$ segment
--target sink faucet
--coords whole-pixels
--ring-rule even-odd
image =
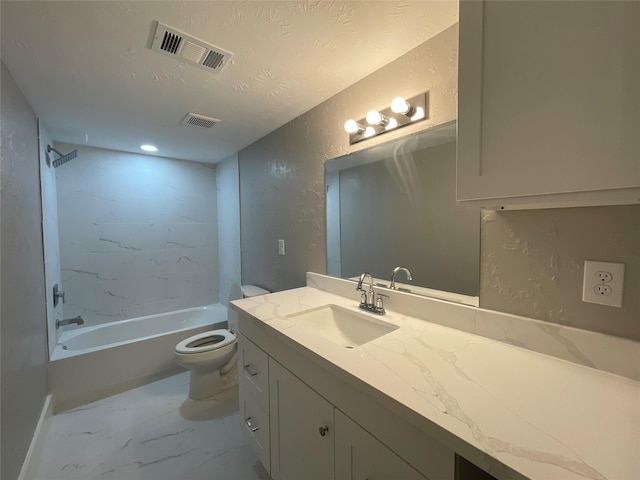
[[[81,325],[85,322],[84,321],[81,315],[77,315],[79,316],[67,319],[59,320],[58,318],[56,321],[56,329],[60,328],[62,326],[73,324]]]
[[[398,266],[393,269],[391,278],[390,289],[396,289],[395,280],[395,278],[398,272],[403,271],[405,272],[408,281],[412,280],[411,272],[406,267]]]
[[[369,272],[365,272],[360,275],[356,290],[361,292],[361,299],[359,307],[364,310],[381,315],[386,313],[383,306],[383,296],[388,298],[388,296],[380,294],[376,295],[373,284],[373,277]],[[368,275],[370,281],[368,291],[364,291],[362,285]]]

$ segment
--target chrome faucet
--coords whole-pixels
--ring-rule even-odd
[[[73,324],[81,325],[85,323],[81,315],[77,315],[79,316],[67,319],[59,320],[58,318],[56,321],[56,329],[60,328],[62,326]]]
[[[396,288],[395,282],[395,278],[398,272],[403,271],[405,272],[408,281],[412,280],[411,272],[406,267],[398,266],[393,269],[391,278],[390,289],[395,290]],[[401,288],[398,290],[407,290]]]
[[[365,272],[360,275],[356,290],[361,292],[361,300],[358,308],[377,314],[382,315],[386,313],[384,309],[382,296],[387,297],[389,296],[380,294],[376,295],[373,284],[373,277],[369,272]],[[370,281],[368,291],[364,292],[362,285],[368,275]]]

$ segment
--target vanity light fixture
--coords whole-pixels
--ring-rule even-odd
[[[345,131],[350,134],[359,133],[360,133],[364,132],[365,128],[360,124],[354,120],[353,119],[349,119],[345,122],[344,127]]]
[[[140,149],[147,152],[157,152],[158,150],[158,148],[153,145],[147,144],[145,144],[140,146]]]
[[[405,115],[409,117],[412,117],[416,110],[413,106],[402,97],[398,96],[393,99],[391,103],[390,107],[393,112]]]
[[[405,126],[424,119],[428,118],[428,91],[407,99],[399,96],[394,98],[391,103],[390,107],[380,110],[373,109],[368,111],[365,118],[357,121],[352,119],[347,120],[344,125],[345,130],[349,135],[349,144],[351,145],[361,141]],[[365,123],[369,125],[365,128]]]
[[[415,109],[415,113],[411,116],[411,120],[414,121],[420,120],[421,119],[425,117],[425,112],[423,108],[421,107],[416,107]]]
[[[391,130],[398,127],[398,121],[394,118],[389,118],[386,127],[385,125],[385,129],[386,131]]]
[[[389,123],[389,117],[382,114],[376,110],[370,110],[366,115],[365,119],[369,125],[375,126],[379,126],[384,127]]]

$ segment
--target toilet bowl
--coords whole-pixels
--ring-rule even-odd
[[[219,329],[201,333],[190,337],[178,343],[175,348],[175,355],[177,363],[190,371],[190,381],[189,398],[197,400],[213,396],[226,388],[233,386],[237,383],[237,337],[231,332],[224,329]],[[242,297],[247,297],[271,293],[266,290],[250,285],[242,285]]]
[[[237,342],[236,336],[227,330],[219,329],[198,334],[188,338],[177,344],[175,350],[176,361],[181,366],[190,370],[190,384],[189,397],[193,399],[201,399],[209,397],[218,393],[227,387],[233,385],[235,379],[228,378],[235,369]]]

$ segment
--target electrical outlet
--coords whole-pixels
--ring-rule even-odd
[[[284,256],[285,254],[285,243],[284,239],[279,239],[278,242],[278,253],[280,256]]]
[[[611,273],[606,271],[600,271],[596,272],[596,278],[598,282],[604,283],[611,282],[613,278],[613,277]]]
[[[612,291],[612,290],[610,286],[605,284],[598,284],[594,287],[594,291],[597,295],[606,296],[611,295]]]
[[[585,261],[583,283],[583,291],[582,300],[586,302],[618,307],[622,306],[624,280],[624,264],[594,261]]]

